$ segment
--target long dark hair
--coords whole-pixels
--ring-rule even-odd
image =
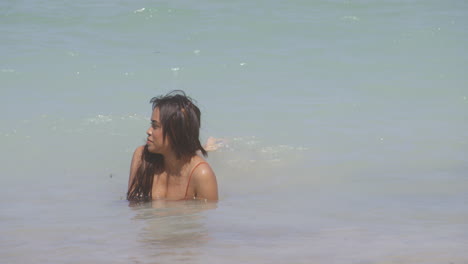
[[[178,159],[187,159],[195,155],[198,150],[205,156],[207,156],[207,152],[202,146],[199,139],[199,133],[201,121],[201,112],[192,99],[180,90],[175,90],[163,96],[155,97],[150,100],[152,104],[152,109],[159,108],[160,120],[162,127],[164,140],[168,140]],[[141,158],[140,165],[130,185],[127,195],[128,201],[148,201],[152,199],[152,190],[154,175],[160,173],[164,170],[164,159],[163,155],[149,152],[147,146],[145,146]]]

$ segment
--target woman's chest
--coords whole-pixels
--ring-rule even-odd
[[[190,193],[189,187],[190,183],[188,177],[178,176],[168,176],[165,172],[159,175],[155,175],[155,179],[153,181],[152,192],[152,196],[153,200],[157,199],[161,199],[178,200],[186,199],[188,194]]]

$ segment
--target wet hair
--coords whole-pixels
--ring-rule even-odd
[[[140,166],[138,168],[127,193],[127,200],[134,202],[144,202],[152,200],[152,190],[154,175],[158,172],[162,172],[163,166],[163,156],[160,154],[155,154],[148,151],[148,146],[146,145],[142,153],[141,158]]]
[[[158,107],[160,115],[160,122],[162,126],[164,140],[168,140],[178,159],[187,159],[195,155],[198,150],[205,156],[207,156],[207,152],[202,146],[199,139],[199,133],[201,121],[201,112],[192,99],[180,90],[175,90],[163,96],[155,97],[150,100],[153,111]],[[127,200],[139,202],[152,200],[152,193],[153,179],[155,174],[160,173],[164,170],[164,159],[163,155],[149,152],[148,147],[145,145],[141,158],[141,162],[139,167],[127,193]]]
[[[199,134],[201,118],[201,113],[198,107],[194,104],[193,100],[180,90],[175,90],[164,96],[154,97],[150,101],[153,105],[153,110],[157,108],[159,109],[160,119],[163,131],[163,138],[164,140],[168,139],[178,159],[194,156],[199,149],[205,157],[207,154],[205,150],[201,145],[199,139]]]

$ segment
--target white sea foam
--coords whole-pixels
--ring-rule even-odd
[[[135,9],[134,13],[140,13],[145,11],[147,9],[145,8],[141,8],[136,10]]]
[[[360,21],[360,18],[356,16],[344,16],[340,19],[347,21],[351,21],[356,22]]]
[[[112,122],[113,119],[112,116],[108,115],[102,115],[100,114],[94,117],[85,119],[85,123],[90,124],[99,124]]]

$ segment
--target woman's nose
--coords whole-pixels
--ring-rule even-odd
[[[152,131],[151,126],[149,129],[148,127],[148,131],[147,129],[146,133],[149,137],[150,135],[151,137]]]

